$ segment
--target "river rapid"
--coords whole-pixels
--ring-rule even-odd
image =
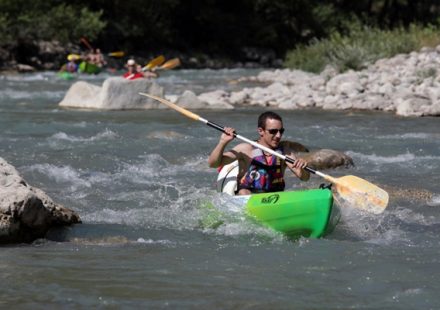
[[[224,198],[215,191],[216,171],[207,166],[207,156],[218,140],[219,132],[170,110],[128,111],[96,111],[61,109],[57,105],[73,82],[61,80],[53,72],[0,76],[0,156],[16,167],[28,183],[45,191],[57,202],[77,212],[84,223],[67,228],[51,231],[47,239],[37,241],[30,245],[3,246],[0,250],[0,306],[20,309],[77,308],[264,309],[439,309],[440,225],[440,118],[404,118],[382,112],[304,110],[298,111],[280,111],[286,130],[284,138],[302,143],[313,149],[328,148],[344,151],[353,158],[356,167],[325,171],[332,176],[356,175],[389,190],[391,198],[387,211],[380,215],[366,215],[349,208],[341,208],[341,222],[330,235],[320,239],[289,240],[235,212],[228,214],[224,224],[216,229],[203,228],[200,223],[204,213],[200,206],[209,201],[220,204]],[[258,70],[182,70],[165,72],[157,81],[169,95],[179,95],[186,89],[199,93],[218,89],[233,90],[245,86],[227,81],[258,73]],[[205,118],[217,123],[234,127],[245,137],[256,138],[256,119],[264,108],[240,108],[226,111],[194,111]],[[286,178],[288,188],[314,188],[324,181],[313,175],[308,183],[299,183],[291,177]],[[81,78],[99,86],[109,74]]]

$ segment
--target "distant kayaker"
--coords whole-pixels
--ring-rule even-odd
[[[268,192],[283,191],[285,186],[284,177],[284,172],[287,166],[301,181],[307,181],[310,177],[310,173],[303,169],[308,165],[307,161],[297,157],[292,149],[289,148],[288,144],[280,140],[284,132],[282,119],[277,113],[271,112],[265,112],[258,117],[258,127],[257,131],[259,135],[258,143],[273,150],[288,156],[295,160],[294,164],[286,163],[277,157],[255,147],[248,143],[241,143],[230,150],[225,152],[225,148],[229,142],[234,139],[233,133],[235,128],[226,127],[218,143],[209,156],[208,161],[210,167],[215,168],[231,163],[238,159],[239,166],[237,195],[246,195],[259,192]]]
[[[76,73],[78,70],[78,66],[77,61],[79,58],[79,56],[72,54],[71,54],[67,56],[68,62],[63,66],[62,67],[60,71],[66,71],[72,73]]]
[[[102,67],[107,64],[102,53],[100,49],[98,48],[95,49],[92,50],[92,51],[87,57],[90,63],[97,65],[98,67]]]
[[[128,80],[136,80],[134,79],[144,78],[144,74],[138,69],[139,67],[133,59],[129,59],[127,62],[127,67],[128,71],[123,75],[124,78]]]

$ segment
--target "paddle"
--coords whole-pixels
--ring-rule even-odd
[[[82,37],[81,39],[80,37],[80,40],[88,49],[93,50],[93,48],[86,38]]]
[[[113,57],[123,57],[125,54],[125,52],[121,51],[118,51],[114,52],[108,53],[108,56]]]
[[[379,214],[383,212],[387,206],[389,198],[388,193],[374,184],[355,176],[346,176],[335,178],[313,169],[309,167],[305,167],[304,169],[325,179],[335,185],[335,189],[339,196],[346,201],[349,205],[375,214]],[[224,133],[224,127],[215,123],[209,121],[192,112],[185,109],[165,99],[152,95],[144,93],[138,93],[141,95],[151,98],[160,102],[188,117],[194,120],[200,121],[211,127]],[[234,132],[234,136],[256,147],[261,149],[290,163],[294,163],[296,161],[289,157],[279,153],[271,149],[246,138]]]
[[[155,70],[169,70],[174,68],[180,65],[180,59],[178,58],[174,58],[172,59],[167,61],[162,65],[156,68]]]
[[[165,57],[162,55],[159,56],[150,61],[147,65],[142,68],[142,71],[152,70],[158,66],[160,66],[165,61]]]
[[[77,54],[69,54],[67,57],[67,58],[69,61],[73,60],[77,60],[81,59],[81,55]]]

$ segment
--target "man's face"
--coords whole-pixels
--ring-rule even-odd
[[[258,131],[260,136],[260,142],[264,144],[273,149],[277,148],[281,140],[283,132],[284,132],[283,124],[281,121],[274,119],[267,119],[265,124],[265,128],[258,127]]]

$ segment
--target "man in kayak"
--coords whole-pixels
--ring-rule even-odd
[[[265,112],[258,117],[258,132],[259,136],[258,143],[275,151],[286,155],[295,160],[293,164],[287,163],[275,156],[257,148],[248,143],[241,143],[230,150],[225,152],[225,148],[229,142],[234,139],[233,133],[235,128],[226,127],[225,132],[221,136],[219,142],[209,156],[208,161],[210,167],[215,168],[223,166],[238,160],[239,166],[237,195],[248,195],[252,193],[283,191],[285,186],[284,177],[284,172],[287,166],[301,181],[307,181],[310,177],[310,173],[304,169],[307,165],[306,161],[300,158],[296,157],[295,152],[289,148],[288,144],[280,140],[284,132],[282,118],[277,114],[273,112]]]

